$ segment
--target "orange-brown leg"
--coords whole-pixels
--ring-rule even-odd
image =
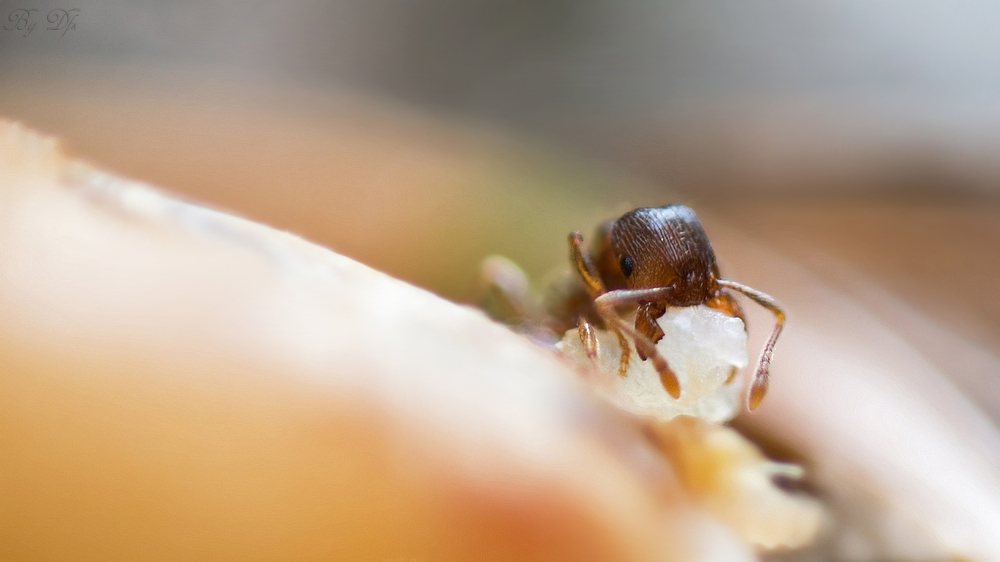
[[[494,319],[513,326],[524,324],[541,325],[542,318],[541,304],[532,292],[526,275],[515,263],[505,257],[493,255],[485,259],[481,265],[476,285],[481,307]]]
[[[783,328],[786,316],[784,310],[773,298],[766,294],[739,283],[726,280],[718,280],[719,285],[742,293],[771,312],[775,316],[776,322],[773,331],[760,356],[755,374],[750,388],[749,399],[749,409],[753,410],[759,405],[766,393],[769,383],[769,370],[775,344]]]
[[[618,376],[625,377],[627,373],[630,363],[631,349],[625,336],[621,331],[611,328],[618,340],[620,349],[620,358],[619,363]]]
[[[582,236],[579,231],[573,231],[569,236],[569,242],[571,259],[586,289],[592,298],[596,298],[605,292],[605,288],[603,283],[600,278],[599,274],[590,257],[584,249]]]
[[[586,318],[581,315],[578,319],[577,325],[578,333],[584,349],[588,357],[592,361],[596,361],[598,354],[598,344],[594,327]]]
[[[605,293],[605,287],[591,258],[583,247],[582,235],[577,231],[573,231],[568,238],[570,249],[571,259],[586,289],[594,300]],[[628,369],[631,352],[627,340],[614,323],[605,320],[605,324],[616,336],[619,342],[621,352],[618,372],[619,376],[625,376]],[[578,330],[585,349],[592,359],[597,358],[597,343],[592,326],[581,317],[578,322]],[[591,357],[591,348],[594,352]],[[586,323],[586,329],[582,323]]]
[[[645,335],[635,330],[621,319],[616,312],[616,306],[629,303],[636,303],[642,300],[662,300],[674,290],[668,287],[661,288],[628,290],[617,290],[604,293],[595,299],[595,306],[602,319],[610,326],[615,327],[620,332],[632,338],[638,353],[649,358],[657,372],[666,391],[674,398],[679,398],[680,394],[679,382],[665,359],[660,355],[652,341]]]

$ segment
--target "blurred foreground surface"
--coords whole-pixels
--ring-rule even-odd
[[[877,239],[901,252],[926,232],[916,224],[939,211],[910,206],[879,210],[883,202],[761,204],[737,200],[704,206],[702,216],[726,272],[735,278],[779,296],[793,314],[776,356],[772,391],[758,414],[737,423],[777,455],[805,463],[811,488],[817,490],[837,518],[814,552],[843,559],[872,560],[896,557],[932,560],[960,554],[985,561],[1000,558],[995,524],[1000,518],[998,407],[994,400],[998,360],[990,336],[948,313],[964,314],[988,326],[990,313],[974,292],[950,292],[954,306],[940,308],[935,285],[906,274],[923,258],[879,259],[871,236],[842,237],[844,216],[863,234],[866,215],[873,225],[897,225]],[[564,156],[526,151],[514,141],[348,100],[314,100],[325,116],[268,115],[258,92],[208,90],[203,107],[186,99],[174,104],[155,87],[117,101],[107,89],[100,95],[57,96],[45,106],[69,105],[58,125],[66,130],[71,145],[133,176],[159,181],[184,194],[306,236],[450,296],[462,298],[482,254],[500,251],[523,263],[537,279],[565,259],[564,234],[613,213],[622,191],[634,194],[633,205],[662,203],[668,196],[625,176],[591,168]],[[965,206],[953,212],[956,239],[979,230],[961,216],[988,216],[989,208]],[[751,349],[758,347],[771,320],[750,308]],[[924,245],[921,256],[938,251],[960,265],[979,256],[949,253],[947,246]],[[29,118],[35,101],[28,95],[4,100]],[[893,278],[911,280],[912,301],[893,292]],[[98,119],[103,128],[76,122],[72,117]],[[298,92],[263,93],[310,101]],[[223,110],[207,97],[214,94],[228,101]],[[599,186],[615,184],[614,197]],[[319,111],[302,103],[302,112]]]

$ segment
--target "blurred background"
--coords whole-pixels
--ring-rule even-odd
[[[142,2],[5,0],[0,5],[0,112],[62,137],[74,151],[118,171],[290,230],[453,298],[464,299],[480,257],[494,251],[512,256],[537,277],[564,257],[563,236],[629,204],[685,201],[789,252],[824,253],[842,259],[994,351],[1000,343],[1000,299],[990,293],[1000,264],[997,206],[1000,181],[1000,41],[996,35],[1000,6],[987,1],[874,3],[852,0],[758,2],[557,0],[551,2],[478,0],[234,2]]]
[[[1000,417],[1000,157],[1000,4],[983,0],[640,1],[636,0],[356,0],[269,2],[0,0],[0,113],[62,138],[71,151],[110,169],[235,213],[288,230],[455,300],[468,302],[480,260],[496,252],[513,258],[537,281],[566,261],[565,235],[633,206],[684,202],[698,209],[727,271],[787,301],[808,301],[811,293],[781,294],[783,276],[744,250],[748,240],[768,248],[873,315],[954,382],[995,423]]]

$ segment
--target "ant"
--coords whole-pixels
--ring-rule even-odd
[[[680,386],[676,376],[654,345],[665,335],[656,321],[668,308],[704,305],[745,321],[742,311],[729,290],[740,292],[774,314],[776,324],[762,352],[750,387],[749,407],[752,411],[759,405],[768,388],[770,364],[775,343],[784,326],[785,313],[778,303],[768,295],[739,283],[722,279],[713,249],[698,219],[689,207],[677,204],[656,208],[638,208],[602,225],[598,230],[590,254],[584,249],[580,231],[573,231],[569,236],[571,258],[588,297],[576,317],[578,332],[587,355],[594,360],[597,355],[597,342],[594,325],[595,318],[616,335],[622,350],[618,374],[624,376],[628,368],[630,353],[626,336],[632,340],[641,360],[651,360],[666,391],[675,399],[680,396]],[[618,307],[636,304],[637,310],[634,328],[626,323],[618,313]]]
[[[722,279],[713,249],[698,219],[689,207],[676,204],[657,208],[638,208],[600,226],[588,253],[579,230],[569,234],[570,257],[577,274],[568,286],[556,286],[556,295],[549,295],[544,313],[533,300],[527,281],[519,267],[504,258],[494,257],[485,261],[482,273],[489,291],[484,296],[484,305],[494,317],[516,325],[519,331],[539,341],[555,341],[575,326],[588,357],[594,361],[599,353],[595,327],[606,328],[615,334],[622,350],[618,374],[625,377],[630,359],[629,338],[633,342],[640,360],[651,360],[666,391],[675,399],[681,395],[677,377],[655,346],[665,335],[656,321],[671,307],[706,306],[745,321],[742,310],[730,291],[740,292],[772,312],[776,319],[775,327],[761,354],[750,388],[749,409],[756,409],[766,393],[774,345],[784,326],[785,313],[772,297],[739,283]],[[635,327],[627,324],[619,313],[636,306]],[[727,383],[736,375],[734,367]]]

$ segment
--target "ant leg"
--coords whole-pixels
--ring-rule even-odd
[[[783,328],[786,316],[784,310],[773,298],[766,294],[739,283],[725,280],[718,280],[718,285],[740,292],[771,312],[775,316],[776,322],[771,335],[763,350],[751,385],[749,399],[749,409],[753,410],[758,406],[766,393],[769,383],[769,369],[776,341]]]
[[[600,276],[589,255],[583,248],[583,238],[579,231],[574,231],[569,234],[568,241],[570,246],[571,258],[582,281],[591,298],[596,299],[605,293],[605,288]],[[608,328],[615,333],[621,350],[618,373],[619,376],[625,376],[629,365],[631,350],[625,337],[612,321],[610,322],[602,316]],[[584,333],[581,325],[577,324],[586,349],[588,344]],[[595,340],[595,358],[596,356],[596,335]]]
[[[645,335],[635,330],[621,319],[614,308],[620,304],[632,303],[641,300],[660,300],[670,295],[674,291],[673,287],[662,287],[650,289],[618,290],[605,293],[594,300],[598,312],[608,325],[614,327],[619,332],[629,336],[635,344],[637,353],[642,354],[649,358],[660,377],[661,382],[668,394],[676,399],[680,397],[680,387],[676,375],[670,368],[666,360],[660,355],[652,341]]]
[[[625,336],[621,331],[612,329],[618,339],[620,350],[620,356],[618,374],[619,377],[625,377],[630,363],[631,349]]]
[[[589,322],[582,315],[578,317],[577,325],[578,333],[584,349],[588,357],[591,361],[596,363],[598,355],[598,343],[593,325]]]
[[[570,246],[571,258],[581,278],[586,289],[592,298],[596,298],[605,292],[605,288],[600,276],[589,255],[584,249],[582,236],[579,231],[574,231],[568,236],[568,241]]]
[[[543,316],[541,304],[532,291],[526,275],[515,263],[505,257],[494,255],[485,259],[481,265],[477,284],[478,301],[490,317],[507,324],[515,326],[526,324],[541,325]]]
[[[723,290],[719,290],[717,294],[706,302],[705,305],[710,308],[731,317],[739,318],[743,323],[746,332],[747,321],[742,309],[733,295],[727,291]],[[723,384],[730,384],[734,379],[739,370],[737,367],[732,367],[728,377]]]
[[[578,333],[588,358],[596,365],[597,364],[599,348],[594,326],[581,315],[578,319]],[[618,340],[621,351],[619,364],[618,375],[622,377],[626,376],[629,364],[631,351],[628,345],[628,341],[622,333],[612,327],[611,329],[615,334]]]
[[[609,311],[602,311],[602,316],[609,325],[614,327],[623,348],[623,360],[622,364],[626,370],[629,363],[627,359],[631,351],[627,346],[627,342],[623,339],[623,334],[628,335],[634,342],[638,354],[643,355],[649,358],[660,377],[661,383],[669,394],[675,399],[680,397],[680,387],[676,375],[669,366],[665,359],[661,356],[653,343],[644,335],[636,331],[621,319],[613,309]],[[624,375],[621,364],[619,375]]]

